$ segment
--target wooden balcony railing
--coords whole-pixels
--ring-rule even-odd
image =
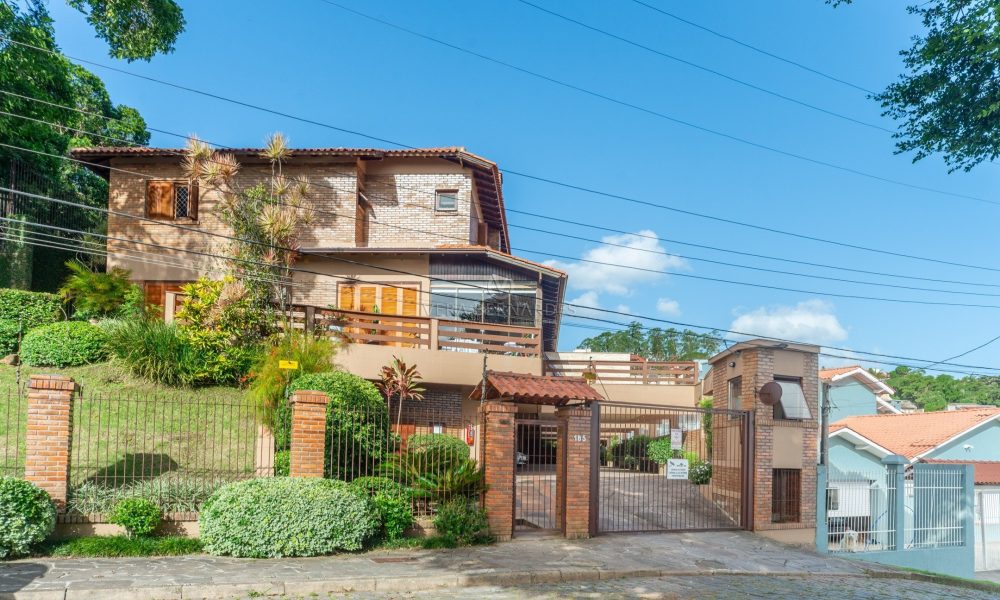
[[[433,318],[330,309],[308,306],[295,306],[290,314],[293,327],[324,333],[332,337],[340,337],[349,343],[432,349],[460,352],[496,354],[515,356],[537,357],[541,355],[541,337],[540,328],[446,320]]]
[[[684,385],[695,385],[698,381],[698,363],[686,361],[682,362],[622,361],[575,359],[544,360],[544,370],[546,375],[572,376],[583,376],[586,370],[591,367],[596,371],[597,381],[606,384]]]

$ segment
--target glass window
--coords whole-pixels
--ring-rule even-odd
[[[440,211],[456,211],[458,207],[457,202],[458,190],[440,190],[436,192],[436,209]]]
[[[535,326],[535,315],[536,299],[534,290],[519,290],[513,292],[510,296],[510,324],[522,326]]]
[[[727,405],[730,410],[742,410],[741,390],[742,384],[742,380],[740,376],[729,381],[728,394],[728,403]]]
[[[773,418],[776,420],[807,420],[811,418],[811,414],[799,380],[785,379],[776,379],[782,390],[781,400],[773,406]]]
[[[431,315],[441,318],[486,323],[505,324],[531,327],[535,325],[535,285],[524,283],[499,283],[488,281],[470,281],[459,285],[441,286],[432,285],[431,294],[432,301]]]

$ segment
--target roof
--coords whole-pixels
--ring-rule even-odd
[[[970,464],[974,466],[974,479],[975,485],[1000,485],[1000,461],[974,461],[947,459],[922,459],[921,462],[933,464]]]
[[[1000,409],[991,409],[876,415],[854,416],[839,420],[830,426],[830,436],[850,432],[862,437],[878,446],[912,460],[923,455],[985,423],[1000,417]]]
[[[764,338],[756,338],[737,343],[723,351],[708,359],[708,363],[714,364],[731,355],[745,350],[762,348],[763,349],[785,350],[818,354],[821,348],[815,345],[786,342],[780,340]]]
[[[895,390],[887,385],[868,371],[859,365],[852,365],[843,367],[819,370],[819,380],[835,383],[851,377],[875,392],[880,393],[894,394]]]
[[[473,252],[482,253],[506,262],[512,262],[536,271],[542,271],[559,278],[566,278],[567,274],[563,271],[547,265],[533,261],[483,245],[459,244],[442,244],[431,248],[407,247],[391,248],[367,247],[327,247],[303,248],[299,250],[302,254],[316,255],[340,253],[367,254],[377,254],[381,253],[392,254],[457,254]]]
[[[506,218],[502,187],[502,176],[497,163],[468,151],[463,146],[390,149],[334,147],[304,148],[290,148],[290,157],[343,157],[367,160],[378,160],[388,158],[438,158],[469,167],[473,172],[484,219],[499,229],[501,237],[500,246],[505,250],[510,248],[509,230]],[[183,148],[159,148],[136,146],[101,146],[72,149],[70,154],[75,158],[86,162],[88,167],[103,175],[107,174],[104,168],[112,158],[131,157],[151,158],[156,157],[180,158],[187,151]],[[258,157],[264,152],[263,148],[223,148],[218,150],[240,156]]]
[[[604,397],[600,394],[581,377],[561,376],[540,376],[520,373],[487,371],[486,375],[487,399],[500,399],[529,404],[539,404],[561,406],[573,401],[603,401]],[[480,398],[482,394],[482,383],[470,394],[470,398]]]

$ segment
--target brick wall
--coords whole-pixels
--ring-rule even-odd
[[[465,424],[462,417],[462,405],[464,398],[469,392],[469,386],[452,386],[425,384],[424,399],[419,401],[408,401],[403,403],[402,418],[402,423],[425,427],[438,423],[442,424],[446,427],[460,427]],[[396,422],[398,406],[398,400],[394,399],[389,405],[392,422]]]
[[[388,175],[369,175],[366,180],[366,194],[372,202],[372,219],[370,223],[369,247],[432,247],[444,244],[470,243],[470,232],[472,189],[471,177],[466,173],[444,173],[400,173]],[[435,211],[435,191],[443,189],[458,190],[457,211]]]
[[[513,404],[497,402],[486,402],[481,409],[481,414],[485,424],[483,443],[483,466],[488,489],[484,496],[484,502],[491,532],[500,541],[509,540],[513,535],[514,495],[514,477],[515,415],[518,407]]]
[[[292,409],[292,431],[289,475],[295,477],[323,477],[324,471],[326,433],[326,416],[329,397],[324,393],[316,391],[297,391],[289,398]]]
[[[77,384],[67,376],[32,375],[29,382],[26,448],[25,478],[49,493],[59,512],[65,508],[68,493],[69,477],[73,396],[77,390]]]
[[[559,442],[561,449],[557,454],[557,504],[559,517],[565,537],[572,539],[586,538],[591,536],[590,522],[591,512],[591,493],[590,483],[591,469],[596,467],[591,460],[591,407],[568,407],[557,409],[556,418],[564,421]]]

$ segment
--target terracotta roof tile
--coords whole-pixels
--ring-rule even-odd
[[[487,371],[487,397],[491,399],[510,398],[522,403],[560,406],[572,401],[604,401],[603,397],[581,377],[559,376],[539,376],[520,373]],[[469,396],[475,399],[481,396],[481,385]]]
[[[860,368],[860,365],[851,365],[849,366],[835,368],[823,369],[819,370],[819,378],[825,380],[829,380],[836,376],[853,371]]]
[[[971,461],[959,460],[937,459],[924,459],[920,462],[935,464],[970,464],[974,466],[974,479],[975,485],[1000,485],[1000,461]]]
[[[1000,408],[985,408],[977,410],[945,411],[918,413],[854,416],[837,421],[830,426],[831,433],[844,429],[849,429],[880,446],[894,453],[902,455],[912,460],[919,455],[936,447],[955,436],[975,426],[1000,415]]]

